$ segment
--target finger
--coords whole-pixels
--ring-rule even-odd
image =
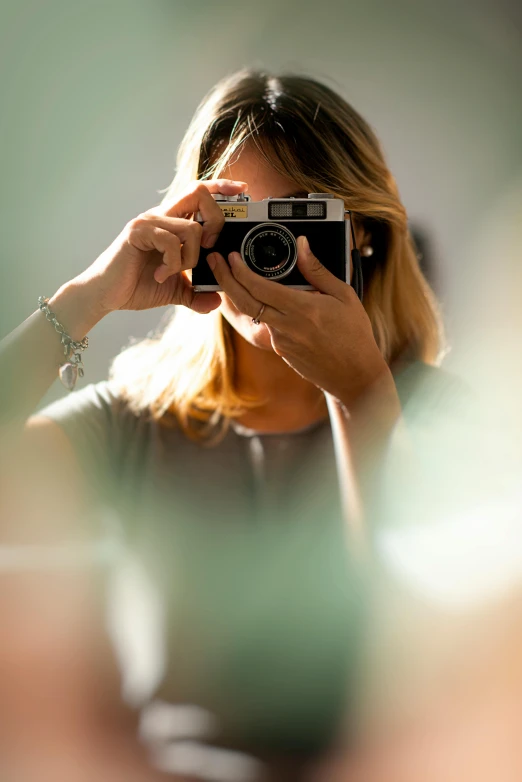
[[[298,236],[297,241],[298,255],[297,264],[299,269],[306,280],[322,293],[330,295],[343,302],[348,294],[348,290],[349,286],[330,272],[310,250],[308,239],[304,236]]]
[[[210,248],[215,242],[224,224],[225,220],[223,213],[211,194],[235,195],[249,188],[246,182],[223,179],[214,179],[216,180],[195,181],[188,192],[173,204],[167,205],[163,213],[168,216],[183,217],[200,212],[203,222],[203,229],[202,245]]]
[[[250,270],[237,251],[229,254],[230,267],[235,279],[258,301],[268,304],[284,314],[294,313],[299,310],[301,302],[299,294],[303,292],[291,289],[273,280],[268,280]]]
[[[178,274],[182,271],[183,266],[182,261],[182,249],[179,237],[167,231],[154,227],[152,230],[156,238],[155,243],[157,250],[163,254],[162,263],[154,270],[154,277],[157,282],[161,284],[171,276]]]
[[[195,291],[189,279],[182,272],[180,276],[182,282],[181,299],[181,304],[191,309],[199,314],[207,314],[216,309],[221,305],[221,298],[217,292],[213,292],[203,293]]]
[[[194,268],[197,264],[199,259],[201,244],[203,233],[203,227],[196,221],[192,220],[188,222],[186,232],[184,235],[181,251],[182,257],[182,268],[186,270]]]
[[[181,244],[178,236],[155,225],[145,220],[135,220],[130,226],[128,236],[128,242],[138,249],[145,252],[156,251],[162,254],[162,264],[155,269],[154,277],[158,283],[163,283],[170,275],[179,273],[182,269]]]
[[[182,246],[181,250],[182,266],[183,270],[194,268],[198,262],[200,251],[203,228],[197,221],[170,217],[159,215],[149,211],[138,216],[133,222],[137,227],[152,225],[171,232],[181,240]]]
[[[218,253],[212,253],[206,258],[215,277],[221,288],[229,297],[239,311],[253,318],[257,317],[263,303],[252,296],[249,291],[240,284],[234,277],[230,268],[223,257]],[[284,328],[286,316],[273,307],[266,305],[262,315],[262,322],[278,327]]]

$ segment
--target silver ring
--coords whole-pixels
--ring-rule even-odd
[[[263,313],[265,309],[266,304],[262,304],[261,308],[258,314],[255,318],[252,318],[252,323],[259,325],[260,323],[260,318]]]

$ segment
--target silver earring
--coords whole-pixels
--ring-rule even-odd
[[[361,253],[364,257],[368,257],[372,256],[374,251],[372,246],[370,245],[363,245],[361,249]]]

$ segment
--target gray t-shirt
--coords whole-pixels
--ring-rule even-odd
[[[150,633],[163,648],[163,654],[151,651],[157,669],[135,686],[135,701],[159,700],[174,703],[196,703],[218,715],[223,734],[250,743],[287,747],[319,745],[329,739],[345,704],[345,696],[356,676],[356,663],[365,598],[346,549],[339,499],[332,435],[328,420],[287,434],[263,434],[233,425],[219,444],[209,447],[193,442],[180,431],[131,413],[107,380],[78,390],[39,411],[59,424],[68,435],[101,510],[108,507],[121,524],[127,549],[133,553],[161,607],[161,632]],[[402,405],[413,404],[415,390],[430,387],[430,410],[443,414],[446,398],[455,394],[455,383],[446,373],[415,363],[396,380]],[[130,619],[118,635],[129,670],[133,668],[133,637],[142,637],[150,631],[145,619],[142,632],[136,630],[131,599]],[[137,642],[136,658],[145,654]]]

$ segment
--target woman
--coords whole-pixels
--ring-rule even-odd
[[[11,523],[27,528],[26,538],[45,532],[60,539],[76,524],[90,536],[102,508],[114,511],[162,610],[164,653],[143,673],[127,658],[126,695],[141,707],[162,702],[198,704],[218,719],[214,742],[247,749],[266,757],[299,752],[306,757],[328,746],[345,705],[346,675],[357,634],[358,603],[345,551],[341,508],[351,524],[374,520],[377,470],[404,401],[420,379],[433,375],[443,347],[441,323],[433,295],[420,272],[398,191],[370,126],[338,94],[313,79],[291,75],[277,77],[247,69],[223,79],[201,103],[179,149],[176,174],[160,205],[131,220],[107,250],[81,274],[62,285],[47,304],[70,338],[79,342],[103,317],[116,310],[180,305],[164,330],[130,347],[114,360],[109,381],[91,384],[31,416],[64,359],[59,336],[39,309],[4,341],[2,369],[16,379],[7,395],[9,456],[34,477],[39,490],[20,502],[20,468],[9,467],[12,503],[6,502]],[[328,191],[343,199],[353,216],[356,242],[363,256],[364,306],[350,287],[328,273],[303,236],[298,239],[298,266],[315,291],[296,291],[250,273],[236,252],[226,259],[211,250],[225,221],[212,193],[237,194],[247,190],[252,200]],[[185,272],[195,266],[202,246],[223,292],[196,294]],[[132,639],[123,626],[121,653],[132,658]],[[338,429],[337,460],[332,441],[332,425]],[[144,728],[156,749],[160,738]],[[341,498],[335,469],[341,465]],[[192,219],[200,211],[203,225]]]

